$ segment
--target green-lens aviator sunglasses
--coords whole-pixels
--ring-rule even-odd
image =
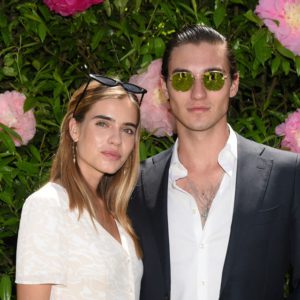
[[[224,85],[225,81],[225,80],[228,76],[226,75],[222,72],[218,70],[209,70],[211,71],[204,72],[202,75],[202,81],[205,88],[209,91],[217,91],[221,90]],[[192,87],[195,80],[195,76],[190,72],[184,71],[180,71],[182,72],[177,72],[173,74],[172,75],[170,80],[171,80],[173,88],[178,91],[184,92],[188,91]]]

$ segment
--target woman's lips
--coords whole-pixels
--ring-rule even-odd
[[[119,160],[121,157],[120,153],[117,151],[111,150],[108,150],[100,152],[106,157],[112,160]]]

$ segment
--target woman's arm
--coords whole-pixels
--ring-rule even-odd
[[[20,300],[49,300],[50,298],[51,288],[51,284],[17,284],[17,299]]]

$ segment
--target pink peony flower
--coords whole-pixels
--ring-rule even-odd
[[[260,0],[257,6],[255,11],[258,15],[264,22],[269,29],[282,44],[284,46],[295,54],[300,55],[300,0]]]
[[[49,9],[58,13],[63,16],[67,16],[76,14],[77,13],[85,11],[86,9],[95,4],[99,4],[103,2],[105,0],[43,0],[43,1],[49,8]]]
[[[133,83],[143,87],[147,89],[147,92],[144,97],[141,107],[141,120],[142,128],[153,134],[158,137],[167,135],[171,136],[174,132],[175,124],[174,118],[171,112],[170,107],[168,100],[164,95],[161,84],[160,78],[160,74],[162,62],[160,58],[151,62],[146,71],[140,74],[132,76],[129,81]]]
[[[24,112],[23,108],[25,100],[26,99],[24,95],[16,91],[7,91],[4,93],[0,94],[0,123],[1,123],[12,129],[19,134],[22,139],[22,143],[20,140],[14,139],[14,142],[16,146],[26,145],[33,137],[36,131],[36,123],[34,115],[32,110]]]
[[[281,145],[285,148],[287,148],[294,152],[300,153],[300,109],[289,115],[285,122],[279,125],[275,128],[275,133],[279,136],[284,136],[283,141],[282,139]]]

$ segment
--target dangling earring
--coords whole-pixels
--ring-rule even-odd
[[[76,144],[77,143],[73,142],[72,147],[72,151],[73,163],[76,164]]]

